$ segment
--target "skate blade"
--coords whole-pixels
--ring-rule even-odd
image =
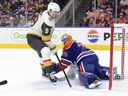
[[[96,82],[95,82],[89,85],[89,88],[92,89],[97,87],[101,85],[103,83],[100,81]]]

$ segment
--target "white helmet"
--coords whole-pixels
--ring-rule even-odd
[[[48,4],[48,6],[47,10],[49,11],[50,10],[58,12],[60,12],[60,6],[56,3],[52,2]]]

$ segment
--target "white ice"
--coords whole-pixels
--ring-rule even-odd
[[[67,82],[68,81],[58,81],[56,85],[52,84],[48,79],[44,78],[41,77],[41,69],[39,63],[40,60],[36,52],[31,49],[0,49],[0,81],[4,80],[4,79],[8,80],[8,84],[1,86],[0,87],[0,96],[120,96],[120,95],[124,96],[128,96],[128,80],[120,81],[116,81],[116,87],[120,87],[116,89],[113,88],[110,92],[108,89],[108,81],[103,81],[103,84],[97,88],[95,89],[87,89],[83,86],[79,85],[79,83],[78,78],[74,79],[75,80],[70,80],[71,84],[72,84],[72,88],[70,88]],[[108,66],[109,66],[109,51],[95,51],[99,57],[100,59],[100,64],[102,64]],[[57,61],[56,57],[52,55],[52,59],[55,61]],[[59,50],[59,57],[61,54],[61,50]],[[61,76],[64,74],[62,73],[58,74]]]

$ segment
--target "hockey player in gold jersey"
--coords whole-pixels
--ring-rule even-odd
[[[38,18],[31,28],[31,33],[30,31],[27,35],[27,41],[30,47],[36,51],[41,59],[40,66],[41,64],[42,72],[43,72],[42,75],[47,76],[50,80],[52,82],[56,82],[57,80],[53,73],[52,72],[51,68],[52,64],[51,57],[50,59],[51,54],[55,54],[57,51],[57,49],[55,45],[51,42],[51,38],[55,25],[55,19],[59,16],[60,12],[60,6],[56,3],[52,2],[48,4],[48,6],[47,10],[44,11]]]

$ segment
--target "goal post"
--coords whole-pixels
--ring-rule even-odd
[[[110,73],[109,77],[110,75],[109,82],[109,90],[111,90],[113,86],[113,67],[116,66],[118,70],[117,70],[119,75],[121,76],[120,78],[121,80],[125,79],[125,78],[127,74],[125,72],[126,67],[125,69],[125,67],[127,62],[126,55],[128,55],[128,53],[125,52],[128,52],[128,24],[115,24],[111,26],[111,30],[110,35],[111,33],[110,38]],[[117,37],[119,38],[116,38]],[[118,55],[119,54],[121,55]]]

